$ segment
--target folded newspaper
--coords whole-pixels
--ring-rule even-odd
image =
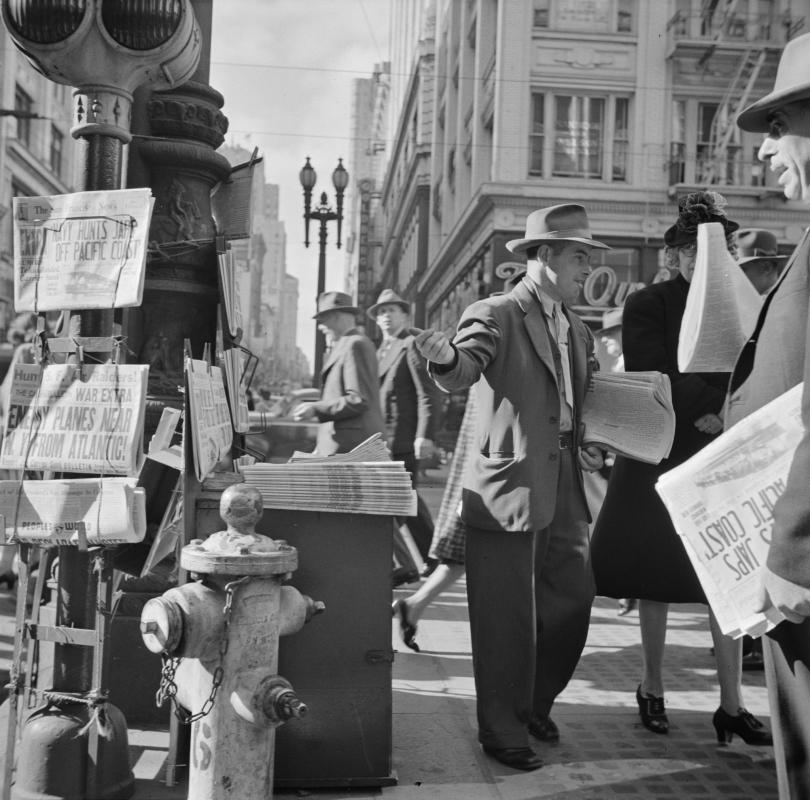
[[[592,385],[586,393],[582,414],[584,429],[583,443],[597,445],[611,452],[649,463],[658,463],[669,455],[673,441],[675,428],[675,416],[672,404],[670,377],[656,371],[642,372],[610,373],[594,372]]]
[[[803,384],[799,384],[748,416],[717,438],[686,462],[662,475],[656,487],[682,540],[709,602],[724,634],[736,637],[747,634],[757,637],[783,620],[781,613],[776,608],[758,609],[761,572],[766,560],[772,530],[774,505],[784,491],[795,449],[803,433],[801,402]]]
[[[755,327],[762,304],[762,299],[742,269],[728,251],[723,226],[719,223],[705,223],[698,226],[696,263],[690,285],[680,331],[678,347],[678,367],[681,372],[730,372],[734,368],[739,353]]]

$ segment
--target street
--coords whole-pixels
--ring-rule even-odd
[[[736,737],[730,746],[718,746],[711,720],[719,701],[706,612],[702,605],[672,607],[665,663],[666,699],[671,728],[668,736],[657,736],[641,726],[634,695],[640,675],[641,656],[637,612],[619,618],[615,601],[598,597],[594,605],[588,642],[574,678],[556,704],[552,715],[562,731],[559,745],[535,745],[546,765],[537,772],[519,773],[487,758],[477,745],[474,694],[464,581],[460,582],[429,608],[419,626],[417,638],[422,651],[415,654],[402,645],[396,625],[392,624],[392,643],[396,653],[393,670],[393,768],[398,785],[381,789],[278,790],[276,797],[310,796],[336,800],[373,798],[451,800],[563,800],[661,797],[751,800],[777,800],[772,748],[748,747]],[[136,800],[160,800],[186,797],[185,785],[167,787],[163,782],[168,733],[129,729],[131,760],[137,781]],[[745,672],[744,687],[747,708],[764,722],[769,718],[763,672]],[[0,594],[0,657],[4,668],[10,659],[13,604],[10,593]],[[443,471],[429,472],[422,493],[435,514],[442,494]],[[410,588],[397,589],[394,596],[406,596]],[[5,736],[5,718],[0,715],[0,730]]]

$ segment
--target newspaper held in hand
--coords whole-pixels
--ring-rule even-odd
[[[744,634],[759,636],[783,620],[781,613],[772,607],[759,611],[761,574],[765,564],[772,531],[774,505],[785,489],[788,474],[795,450],[804,430],[801,418],[802,383],[740,421],[683,464],[661,475],[656,487],[680,536],[723,633],[736,638]]]
[[[689,289],[680,331],[678,347],[678,367],[681,372],[732,372],[743,346],[753,331],[762,305],[762,299],[742,269],[728,251],[723,226],[719,223],[705,223],[698,226],[696,263]]]
[[[672,446],[675,428],[675,415],[672,405],[670,377],[657,371],[643,372],[611,373],[594,372],[592,378],[592,384],[586,393],[581,419],[584,426],[583,444],[596,445],[608,451],[640,461],[656,464],[668,456]]]
[[[92,309],[139,306],[142,301],[149,228],[154,200],[148,187],[132,189],[84,192],[40,197],[17,197],[13,198],[14,306],[17,312],[75,309]]]
[[[14,369],[0,455],[0,468],[89,473],[104,475],[138,475],[142,461],[142,446],[148,366],[103,364],[89,365],[60,364],[41,367],[35,364],[16,364]]]

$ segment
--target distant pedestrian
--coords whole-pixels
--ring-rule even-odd
[[[382,341],[377,351],[381,409],[393,459],[404,462],[405,468],[410,472],[413,485],[416,490],[420,471],[420,461],[429,460],[435,453],[434,443],[440,416],[440,391],[428,374],[426,361],[416,348],[409,324],[410,304],[391,289],[382,290],[376,303],[367,310],[368,316],[376,322],[382,333]],[[417,494],[417,515],[404,521],[416,546],[430,571],[436,562],[430,563],[429,553],[434,527],[430,512],[422,498]]]
[[[776,283],[786,260],[787,256],[779,255],[776,235],[767,230],[758,228],[748,228],[736,231],[735,239],[738,250],[738,263],[745,273],[759,294],[764,295],[768,293]]]
[[[300,403],[292,413],[295,420],[317,419],[320,423],[317,436],[316,452],[321,456],[348,452],[373,434],[385,432],[380,407],[376,357],[373,344],[357,327],[356,320],[358,309],[349,295],[339,291],[326,291],[318,297],[315,319],[332,346],[324,362],[321,374],[322,391],[320,400]]]

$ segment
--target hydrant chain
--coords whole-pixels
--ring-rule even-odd
[[[180,662],[180,658],[173,658],[166,653],[162,654],[163,664],[161,675],[161,683],[156,694],[156,706],[161,708],[167,697],[171,700],[175,715],[181,724],[190,724],[208,715],[213,708],[218,689],[224,677],[223,662],[228,650],[228,635],[232,612],[234,596],[237,588],[250,580],[252,576],[245,576],[227,584],[224,588],[226,600],[223,609],[224,624],[222,636],[219,643],[219,663],[215,669],[212,678],[212,686],[210,694],[198,712],[192,713],[180,706],[176,699],[177,686],[174,680],[175,671]]]

